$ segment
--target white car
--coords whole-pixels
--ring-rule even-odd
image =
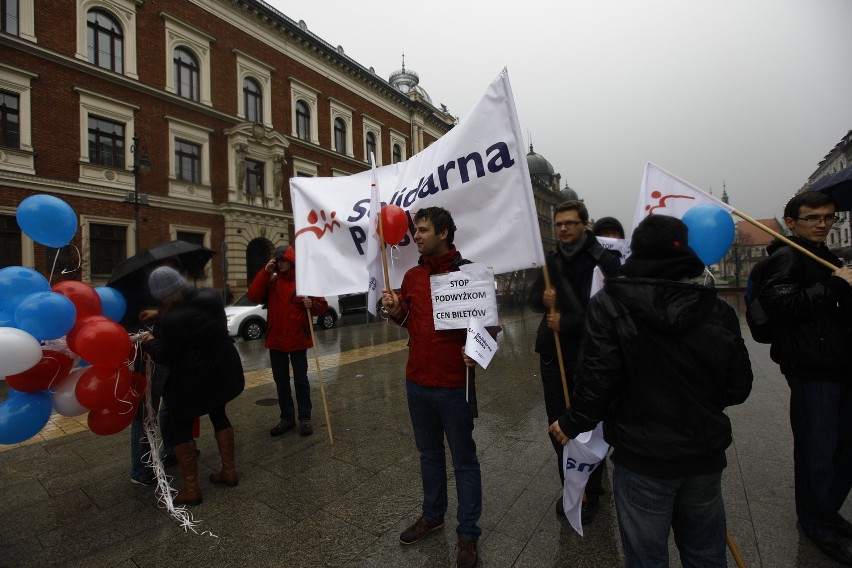
[[[266,330],[267,320],[267,310],[264,305],[253,302],[243,294],[232,304],[225,308],[229,335],[233,337],[241,337],[245,340],[254,340],[263,337]],[[327,297],[328,305],[327,311],[318,317],[314,317],[314,323],[323,329],[331,329],[336,325],[339,311],[336,297]]]

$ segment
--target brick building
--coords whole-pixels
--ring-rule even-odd
[[[445,107],[436,108],[418,83],[418,75],[404,68],[385,80],[310,32],[304,22],[296,22],[259,0],[67,0],[63,1],[4,0],[0,23],[0,266],[24,265],[49,274],[56,252],[31,241],[16,225],[16,205],[29,195],[44,193],[58,196],[74,208],[81,225],[71,244],[61,250],[59,266],[74,268],[80,250],[80,268],[72,276],[93,285],[103,285],[117,262],[148,246],[180,238],[219,250],[198,284],[222,288],[226,257],[228,283],[239,292],[267,259],[271,248],[291,241],[293,221],[288,180],[295,176],[345,176],[368,169],[368,152],[374,151],[380,166],[409,158],[450,130],[456,121]]]

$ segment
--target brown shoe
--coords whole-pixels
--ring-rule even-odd
[[[435,522],[431,522],[420,516],[412,525],[402,532],[399,539],[401,543],[406,545],[413,544],[420,541],[432,532],[442,528],[444,524],[442,520]]]
[[[313,434],[313,429],[312,424],[310,420],[300,420],[298,428],[300,436],[307,436]]]
[[[457,546],[458,550],[457,559],[457,568],[474,568],[478,562],[477,544],[478,543],[459,539]]]

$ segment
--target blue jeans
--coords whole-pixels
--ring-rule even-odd
[[[721,473],[699,475],[670,479],[663,479],[641,475],[615,464],[613,476],[613,487],[619,527],[627,568],[665,568],[669,566],[668,539],[670,528],[673,532],[683,567],[726,568],[726,521],[721,489]]]
[[[144,456],[150,452],[150,446],[144,432],[143,426],[146,410],[143,397],[131,424],[131,477],[140,480],[153,478],[153,472],[144,462]],[[155,414],[159,414],[160,431],[163,438],[162,459],[174,454],[171,443],[165,426],[169,418],[167,406],[162,398],[162,393],[168,374],[167,368],[155,364],[152,374],[150,387],[151,393],[152,408]]]
[[[300,350],[288,352],[270,349],[269,353],[273,377],[276,386],[279,403],[281,420],[293,421],[296,414],[290,386],[289,365],[293,366],[293,379],[298,409],[298,420],[311,420],[312,406],[310,395],[310,387],[307,374],[307,350]]]
[[[787,376],[787,380],[791,390],[790,401],[790,418],[794,441],[794,483],[797,516],[803,531],[812,536],[830,537],[836,535],[836,526],[840,519],[839,511],[852,487],[852,396],[852,386],[834,382],[801,379]]]
[[[420,454],[421,473],[424,496],[423,503],[423,518],[432,522],[442,521],[448,508],[447,482],[444,440],[446,436],[452,458],[457,489],[457,530],[458,538],[477,542],[482,530],[476,524],[480,518],[482,505],[481,477],[475,442],[472,435],[474,426],[472,408],[465,398],[465,388],[425,387],[406,380],[409,410],[417,448]]]

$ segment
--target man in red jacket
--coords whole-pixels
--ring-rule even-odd
[[[254,302],[267,304],[267,332],[265,345],[269,350],[273,378],[276,384],[280,410],[280,422],[269,431],[272,436],[278,436],[296,427],[296,413],[290,389],[289,366],[292,364],[298,410],[298,421],[299,433],[304,436],[312,434],[310,387],[307,374],[307,349],[313,346],[311,334],[312,317],[308,318],[308,309],[313,317],[324,313],[327,308],[327,301],[322,297],[305,297],[296,295],[295,265],[295,249],[289,247],[278,247],[269,262],[254,278],[247,292],[248,298]]]
[[[413,544],[442,527],[448,505],[444,439],[446,435],[452,457],[458,497],[457,522],[458,547],[457,566],[467,568],[477,565],[477,542],[482,530],[476,525],[481,515],[482,500],[480,466],[472,433],[474,427],[472,406],[466,399],[466,371],[476,363],[463,353],[466,337],[466,329],[436,331],[433,321],[430,276],[457,270],[465,262],[452,243],[456,228],[449,212],[439,206],[419,210],[414,218],[416,231],[414,241],[421,256],[418,265],[408,270],[404,277],[399,296],[388,289],[383,291],[382,304],[394,323],[407,328],[410,337],[408,362],[406,371],[408,403],[417,448],[420,454],[422,480],[424,495],[422,516],[399,536],[402,544]]]

